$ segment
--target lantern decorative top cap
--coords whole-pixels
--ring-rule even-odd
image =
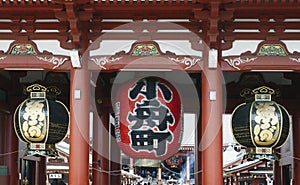
[[[24,90],[25,92],[23,93],[27,94],[30,93],[30,98],[34,99],[37,98],[45,98],[46,96],[46,92],[47,88],[41,85],[37,84],[34,84],[29,86]]]
[[[33,92],[46,92],[47,88],[41,85],[37,84],[33,84],[33,85],[28,86],[25,91],[28,93]]]
[[[53,86],[45,87],[41,85],[37,84],[34,84],[29,86],[25,89],[24,90],[24,94],[30,94],[30,98],[34,99],[37,98],[45,98],[47,97],[49,99],[56,100],[57,96],[61,94],[61,92],[57,87]],[[46,94],[47,92],[47,96]]]
[[[253,89],[246,88],[241,91],[240,96],[245,98],[246,102],[251,102],[255,100],[256,101],[271,101],[273,95],[274,96],[278,97],[280,96],[280,92],[279,90],[275,90],[269,87],[265,86],[261,86],[261,87],[256,88],[252,90]]]

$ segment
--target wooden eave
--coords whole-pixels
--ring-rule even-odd
[[[4,59],[0,60],[1,65],[1,69],[6,69],[10,70],[17,69],[21,70],[22,68],[27,69],[29,65],[32,70],[37,69],[49,70],[64,71],[69,71],[71,68],[71,62],[69,57],[60,55],[26,55],[22,56],[6,55],[0,55],[0,57],[5,57]],[[61,63],[63,64],[59,64],[60,61],[65,61]]]
[[[228,11],[230,10],[234,12],[232,19],[222,20],[220,22],[220,40],[226,41],[222,49],[228,49],[231,47],[231,43],[235,40],[300,40],[300,36],[297,31],[300,29],[300,16],[298,12],[300,11],[300,1],[275,1],[271,2],[267,1],[266,2],[260,1],[235,1],[235,3],[229,3],[223,5],[223,11]],[[294,19],[295,21],[290,22],[286,19]],[[235,21],[237,20],[244,20],[242,21]],[[291,32],[290,30],[296,30]],[[253,21],[255,19],[258,21]]]
[[[0,39],[7,40],[15,39],[17,37],[28,37],[29,40],[43,40],[54,39],[60,41],[61,47],[66,49],[81,48],[85,44],[95,40],[100,37],[103,39],[127,40],[131,39],[142,40],[148,38],[155,40],[162,39],[167,40],[173,38],[193,40],[191,38],[193,34],[205,40],[209,46],[223,50],[230,49],[234,40],[300,40],[300,34],[296,32],[288,32],[285,30],[300,30],[300,21],[292,22],[286,22],[285,19],[300,19],[300,1],[277,0],[273,1],[268,1],[258,0],[254,1],[246,0],[218,0],[214,1],[202,0],[177,0],[170,1],[163,0],[159,1],[155,0],[111,0],[107,1],[87,0],[76,1],[46,0],[0,0]],[[191,31],[190,33],[183,33],[179,36],[171,32],[158,33],[158,30],[168,30],[168,25],[161,23],[152,28],[148,21],[141,23],[145,29],[149,29],[151,33],[142,33],[141,30],[130,28],[128,33],[112,33],[108,35],[104,30],[112,30],[131,22],[146,20],[153,21],[166,19],[173,23]],[[38,22],[35,20],[48,20],[46,19],[57,20],[57,22]],[[246,19],[258,19],[258,22],[251,22]],[[242,22],[235,21],[237,18],[246,20]],[[177,19],[188,20],[185,22],[181,22]],[[1,22],[1,19],[11,20]],[[257,29],[257,32],[250,31]],[[239,33],[239,29],[244,31]],[[271,19],[276,21],[269,21]]]
[[[195,56],[186,56],[166,55],[163,56],[144,56],[146,57],[140,56],[94,56],[90,58],[89,63],[89,70],[95,71],[108,72],[119,71],[121,70],[126,71],[126,70],[130,71],[135,69],[138,70],[144,69],[145,70],[161,70],[165,69],[166,70],[185,71],[191,73],[200,72],[203,64],[202,58]],[[190,63],[193,61],[198,61],[194,64]],[[185,65],[184,60],[188,61]],[[100,64],[102,60],[103,65]],[[114,62],[108,62],[110,61],[116,61]],[[105,63],[103,62],[108,61]],[[98,60],[98,62],[95,61]]]
[[[230,56],[222,57],[220,61],[221,61],[222,70],[225,71],[236,71],[236,72],[240,71],[263,70],[284,70],[288,71],[292,70],[295,71],[300,71],[300,53],[296,52],[292,53],[289,52],[286,46],[283,42],[275,41],[262,41],[257,47],[256,52],[252,53],[248,51],[237,56]],[[276,45],[281,47],[284,52],[283,55],[274,54],[274,56],[270,55],[263,55],[259,52],[264,45]]]
[[[224,58],[228,61],[223,61],[223,63],[222,67],[223,71],[237,71],[235,72],[242,71],[251,71],[258,70],[256,71],[263,70],[272,70],[277,71],[275,70],[282,71],[289,71],[291,70],[296,71],[300,71],[300,65],[298,59],[300,59],[300,55],[296,55],[292,57],[289,58],[276,56],[269,56],[255,57],[252,55],[245,55],[241,56],[232,56]],[[239,59],[237,58],[250,61],[239,65],[237,69],[237,66],[233,68],[232,64],[229,64],[229,60],[233,61],[237,59]],[[250,60],[253,59],[252,61]]]
[[[51,53],[47,51],[40,52],[37,47],[35,43],[31,41],[19,39],[11,43],[9,48],[6,52],[0,51],[0,59],[1,69],[15,70],[18,69],[20,70],[29,68],[28,67],[29,65],[32,70],[36,69],[39,70],[47,70],[64,71],[68,71],[72,68],[70,56],[56,55]],[[26,53],[22,53],[18,54],[17,53],[13,53],[13,50],[18,47],[26,47],[23,45],[28,45],[32,50],[31,54]],[[21,52],[20,49],[19,52]]]
[[[199,56],[177,55],[169,51],[163,52],[161,50],[159,44],[153,41],[145,41],[141,42],[136,42],[132,44],[131,49],[127,52],[121,51],[112,56],[102,56],[104,55],[96,56],[92,56],[88,58],[89,66],[89,70],[107,72],[131,70],[160,70],[164,69],[166,70],[185,71],[190,73],[197,72],[201,71],[203,63],[203,59]],[[135,49],[140,47],[144,47],[146,52],[147,52],[149,48],[153,48],[154,53],[144,53],[141,51],[142,54],[138,54],[134,53]]]

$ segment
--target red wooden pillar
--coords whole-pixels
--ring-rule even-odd
[[[108,126],[109,122],[109,115],[107,111],[102,111],[101,114],[101,119],[96,116],[96,121],[94,122],[93,131],[93,181],[93,185],[108,184],[109,184],[109,138]]]
[[[5,140],[4,149],[4,153],[6,153],[10,155],[5,155],[4,162],[5,165],[8,166],[9,184],[10,185],[17,185],[18,183],[19,178],[18,165],[18,141],[19,141],[15,133],[13,121],[13,114],[11,114],[6,116],[5,127],[5,129],[2,129],[5,131],[4,135],[5,137],[4,142]]]
[[[274,181],[273,180],[273,185],[281,185],[281,178],[282,180],[281,175],[281,167],[279,165],[279,161],[277,160],[275,160],[273,164],[274,164],[273,169],[273,173],[274,173],[273,177]]]
[[[100,184],[109,184],[109,162],[109,135],[110,133],[108,132],[109,118],[109,114],[107,111],[103,111],[103,115],[101,118],[103,126],[99,134],[100,138],[100,160],[102,172],[100,173],[100,177],[101,179]]]
[[[96,98],[94,108],[98,112],[94,114],[93,133],[93,172],[92,177],[93,177],[92,181],[93,185],[104,184],[109,184],[109,134],[110,136],[109,129],[109,110],[112,108],[106,107],[110,104],[105,101],[110,98],[106,97],[105,89],[103,86],[102,80],[100,80],[100,75],[98,78],[97,85],[95,90],[95,94]]]
[[[114,132],[114,128],[112,128],[111,140],[110,145],[111,145],[110,152],[111,152],[110,157],[110,171],[114,172],[112,176],[111,174],[110,181],[110,185],[120,185],[121,181],[121,152],[119,147],[116,141]]]
[[[195,178],[195,184],[200,185],[202,185],[202,151],[200,145],[201,140],[202,136],[202,127],[200,115],[197,123],[196,134],[195,157],[195,173],[196,171]]]
[[[69,175],[69,185],[89,185],[89,123],[90,101],[90,74],[87,67],[87,63],[83,63],[82,69],[71,69],[71,78],[70,85],[71,83],[70,94],[70,122],[70,142]]]
[[[39,185],[46,185],[46,174],[47,176],[46,169],[46,157],[42,157],[41,155],[40,160],[38,163],[39,167],[38,165],[39,170],[38,175],[39,173],[38,181],[39,179],[38,184]]]
[[[202,185],[223,185],[223,166],[222,157],[223,153],[222,144],[222,72],[218,63],[215,67],[211,59],[216,60],[213,62],[217,62],[217,56],[209,56],[209,50],[203,52],[204,60],[202,75],[202,136],[201,144],[202,150]],[[208,65],[212,66],[210,69]],[[210,60],[207,59],[210,58]]]
[[[93,125],[93,140],[92,149],[93,147],[92,157],[93,161],[92,166],[93,167],[92,172],[92,184],[95,185],[100,184],[101,178],[100,174],[101,166],[101,158],[99,154],[100,149],[101,145],[99,134],[100,130],[99,126],[101,123],[100,118],[99,120],[95,119]]]

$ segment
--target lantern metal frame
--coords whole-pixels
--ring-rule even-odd
[[[41,85],[37,84],[33,84],[24,89],[23,93],[28,95],[29,93],[29,98],[25,99],[23,102],[18,105],[14,113],[14,126],[15,132],[19,140],[27,144],[27,149],[24,155],[29,155],[29,156],[33,155],[50,156],[58,156],[58,152],[56,149],[56,144],[60,142],[66,138],[69,131],[70,125],[70,113],[68,109],[65,104],[60,101],[56,100],[56,98],[61,92],[57,87],[53,86],[45,87]],[[24,135],[23,131],[20,131],[23,129],[21,123],[19,112],[20,108],[25,103],[30,99],[34,100],[38,99],[45,100],[45,104],[47,108],[45,112],[46,114],[44,123],[46,123],[46,128],[42,128],[46,130],[43,138],[36,138],[38,139],[33,138],[29,139],[28,137]],[[67,130],[66,135],[54,143],[47,143],[49,137],[50,123],[50,108],[48,100],[52,100],[52,101],[61,105],[65,109],[68,118],[68,122],[66,126]],[[18,119],[18,123],[16,123],[16,116]],[[19,125],[17,130],[16,125]],[[21,138],[19,134],[21,134]],[[33,139],[36,141],[31,140]],[[44,142],[37,142],[42,141]]]
[[[291,125],[290,127],[291,122],[288,111],[281,105],[276,102],[272,100],[272,96],[280,97],[280,93],[278,90],[274,90],[266,86],[262,86],[253,90],[246,88],[241,91],[240,95],[245,98],[245,102],[237,106],[232,113],[231,122],[230,120],[232,135],[236,142],[244,148],[246,148],[247,153],[243,158],[254,160],[254,159],[265,160],[279,160],[274,150],[283,146],[287,141],[288,136],[289,137],[290,133]],[[258,133],[260,130],[260,128],[255,128],[260,124],[256,124],[253,128],[252,123],[253,120],[252,115],[254,104],[258,104],[260,106],[265,106],[270,107],[275,109],[275,106],[268,106],[270,105],[276,105],[279,113],[280,120],[278,120],[278,124],[277,128],[270,128],[276,131],[279,127],[279,131],[276,134],[276,138],[271,138],[271,140],[261,145],[256,142],[257,138],[254,138],[253,133]],[[235,136],[237,135],[234,130],[233,123],[233,118],[238,109],[246,105],[250,106],[249,107],[249,117],[248,121],[250,138],[253,146],[245,146],[246,143],[241,143]],[[287,134],[284,140],[280,145],[276,146],[280,141],[283,130],[284,122],[283,118],[288,118],[288,129]],[[285,112],[286,116],[283,116],[283,111]],[[270,103],[268,105],[265,103]],[[271,136],[274,137],[274,135]]]

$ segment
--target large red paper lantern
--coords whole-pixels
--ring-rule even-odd
[[[147,77],[140,80],[127,83],[119,88],[116,96],[115,111],[116,124],[115,127],[115,133],[117,141],[122,151],[128,156],[134,158],[140,158],[159,159],[163,160],[168,158],[176,153],[180,147],[183,128],[182,127],[182,107],[179,94],[174,86],[164,79],[156,77]]]

